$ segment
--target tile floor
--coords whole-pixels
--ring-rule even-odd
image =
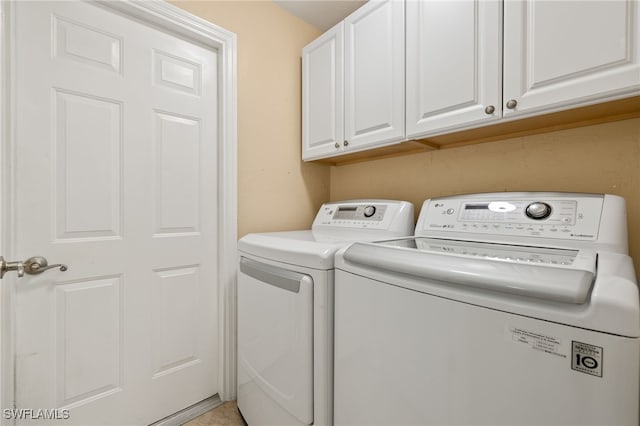
[[[202,415],[184,424],[183,426],[246,426],[238,411],[237,406],[235,401],[229,401]]]

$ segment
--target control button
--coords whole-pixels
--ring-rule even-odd
[[[541,220],[546,218],[550,216],[552,210],[550,205],[546,203],[542,202],[533,202],[526,207],[525,212],[527,216],[533,219],[537,220]]]
[[[450,208],[446,210],[446,213],[449,215],[451,215],[456,211],[452,208]]]
[[[364,209],[364,216],[368,218],[374,215],[376,211],[376,207],[374,206],[366,206]]]

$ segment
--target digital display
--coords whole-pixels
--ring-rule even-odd
[[[465,210],[480,210],[480,209],[484,210],[488,210],[489,208],[489,204],[468,204],[466,205],[465,206]]]
[[[358,206],[339,206],[336,210],[333,219],[344,220],[355,220],[358,215]]]

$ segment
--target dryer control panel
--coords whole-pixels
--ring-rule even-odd
[[[317,214],[312,226],[312,230],[320,230],[337,231],[347,228],[352,229],[390,231],[404,236],[413,234],[413,205],[405,201],[381,200],[353,200],[323,204]]]
[[[595,194],[506,193],[505,193],[447,197],[428,200],[423,205],[415,235],[429,235],[433,231],[449,233],[453,232],[475,234],[507,235],[511,236],[594,241],[598,238],[604,195]]]

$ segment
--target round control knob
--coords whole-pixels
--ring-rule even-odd
[[[539,220],[544,219],[550,216],[552,209],[550,205],[546,203],[542,202],[533,202],[526,207],[525,212],[527,216],[533,219]]]
[[[376,211],[376,207],[374,206],[366,206],[364,209],[364,216],[368,218],[374,215]]]

